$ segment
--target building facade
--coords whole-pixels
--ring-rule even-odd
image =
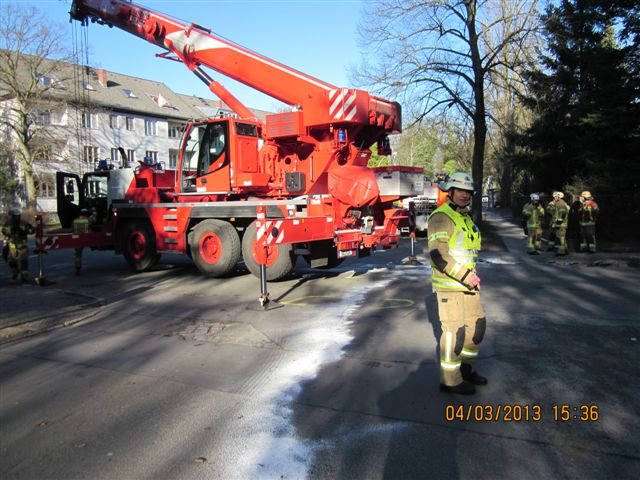
[[[39,130],[38,141],[32,144],[33,168],[36,187],[37,209],[51,220],[56,210],[55,172],[62,171],[81,175],[96,169],[99,161],[105,160],[116,168],[126,163],[133,165],[147,157],[163,165],[169,178],[171,171],[176,171],[181,135],[188,120],[234,115],[232,111],[220,100],[212,100],[177,93],[168,88],[164,83],[125,75],[101,69],[62,64],[55,75],[41,75],[38,81],[43,85],[52,86],[46,106],[34,109],[33,120]],[[12,98],[6,98],[0,102],[0,110],[5,118],[11,113]],[[255,111],[262,120],[267,112]]]

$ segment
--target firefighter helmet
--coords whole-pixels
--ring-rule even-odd
[[[530,200],[533,201],[539,201],[540,199],[540,198],[539,194],[536,193],[532,193],[530,196]]]
[[[468,174],[463,172],[454,172],[449,178],[443,190],[448,191],[453,188],[456,188],[461,190],[474,191],[474,185],[472,177]]]
[[[592,198],[592,196],[590,192],[588,191],[583,191],[581,194],[582,197],[586,200],[588,200]]]

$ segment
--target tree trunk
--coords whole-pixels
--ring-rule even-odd
[[[482,194],[484,158],[487,129],[484,92],[484,71],[478,45],[479,41],[475,23],[476,15],[475,2],[471,0],[467,0],[466,4],[467,14],[467,21],[469,33],[469,44],[471,48],[471,54],[474,77],[473,92],[475,107],[473,114],[474,132],[474,143],[472,163],[472,176],[474,180],[475,191],[473,196],[472,215],[474,221],[479,227],[482,222]]]
[[[482,194],[484,161],[484,157],[486,138],[486,119],[484,113],[484,108],[481,114],[476,112],[474,119],[474,144],[472,164],[472,176],[474,180],[474,184],[475,190],[473,198],[472,211],[472,216],[477,226],[481,225],[482,221]]]

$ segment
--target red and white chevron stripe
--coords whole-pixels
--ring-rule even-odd
[[[46,237],[42,243],[40,238],[36,238],[36,242],[38,249],[42,250],[46,250],[59,248],[58,242],[60,237],[56,236],[52,236],[54,237]]]
[[[268,221],[262,226],[258,228],[256,237],[258,242],[263,242],[267,245],[275,244],[279,244],[283,242],[284,238],[284,229],[280,229],[283,222],[281,219],[277,221]],[[274,227],[278,232],[278,236],[274,237],[272,234]],[[267,238],[263,239],[266,234]]]
[[[335,119],[349,121],[353,119],[357,113],[357,106],[355,103],[356,97],[356,93],[345,88],[341,88],[339,89],[332,89],[329,93],[329,98],[331,102],[329,114]]]

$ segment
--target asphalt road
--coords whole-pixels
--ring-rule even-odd
[[[56,284],[46,288],[13,285],[4,269],[0,277],[0,294],[3,298],[0,324],[49,319],[48,331],[0,345],[0,478],[26,478],[290,478],[638,478],[640,474],[640,381],[638,377],[640,324],[638,315],[640,271],[608,256],[526,257],[522,232],[493,214],[490,219],[510,250],[483,252],[480,267],[484,304],[489,324],[478,368],[491,382],[472,397],[449,396],[438,391],[438,371],[428,267],[402,264],[409,252],[406,239],[399,251],[385,252],[321,273],[300,265],[292,279],[269,284],[270,294],[282,308],[256,312],[259,281],[241,269],[227,279],[204,279],[185,258],[170,258],[152,273],[129,274],[123,260],[109,252],[86,252],[83,276],[73,276],[72,252],[55,252],[46,258],[46,274]]]

